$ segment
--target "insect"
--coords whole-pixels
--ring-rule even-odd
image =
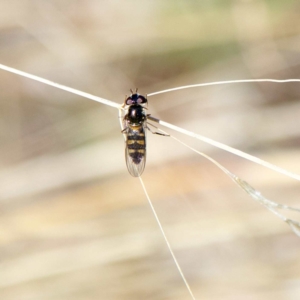
[[[137,93],[138,89],[136,89],[135,93],[131,90],[130,90],[132,94],[128,97],[126,96],[123,106],[127,111],[127,112],[123,120],[123,129],[122,131],[125,135],[125,157],[128,171],[132,176],[137,177],[141,176],[145,167],[146,161],[146,129],[150,130],[151,133],[163,136],[167,136],[169,135],[158,132],[153,132],[146,124],[152,125],[147,122],[147,118],[151,114],[145,114],[146,105],[148,104],[147,97],[144,96]]]
[[[129,97],[125,98],[124,107],[128,106],[128,111],[123,120],[123,125],[124,129],[121,131],[126,135],[125,146],[125,157],[128,170],[131,175],[135,177],[139,177],[143,172],[145,166],[146,160],[146,134],[147,122],[146,124],[147,116],[145,113],[145,107],[143,106],[147,104],[147,98],[137,93],[137,88],[135,93],[131,90],[132,93]]]

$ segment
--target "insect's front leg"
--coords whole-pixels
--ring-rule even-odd
[[[126,114],[123,119],[122,129],[123,128],[121,131],[122,134],[125,134],[128,129],[128,123],[127,114]]]
[[[123,134],[127,131],[128,127],[128,126],[124,128],[121,132]]]
[[[126,132],[128,129],[128,125],[126,121],[127,120],[123,120],[123,129],[121,131],[122,134],[126,133]]]

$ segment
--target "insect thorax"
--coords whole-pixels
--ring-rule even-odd
[[[144,112],[144,108],[142,106],[138,105],[133,105],[129,107],[128,114],[126,115],[126,119],[128,120],[131,125],[137,125],[141,124],[146,120],[146,116]]]

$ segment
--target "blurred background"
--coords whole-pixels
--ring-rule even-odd
[[[181,300],[190,298],[165,244],[138,180],[128,174],[124,158],[124,141],[119,129],[118,110],[1,70],[0,75],[0,300],[164,299]],[[162,1],[53,1],[0,1],[0,63],[119,103],[136,87],[144,94],[183,85],[215,81],[251,78],[300,78],[300,3],[296,0],[285,1],[265,0],[241,1],[208,0]],[[197,299],[221,300],[234,299],[299,299],[300,289],[299,239],[288,226],[250,198],[211,163],[167,137],[149,134],[147,163],[143,179],[178,260]],[[253,83],[196,88],[149,97],[149,113],[166,121],[232,146],[299,174],[300,113],[300,85],[296,83],[277,84],[267,83]],[[216,159],[231,171],[247,181],[273,201],[299,207],[300,183],[203,143],[174,133],[179,138]]]

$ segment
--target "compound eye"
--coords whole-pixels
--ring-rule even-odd
[[[126,100],[126,105],[131,105],[135,102],[133,100],[129,98],[129,99]]]
[[[137,103],[140,104],[142,104],[147,102],[146,98],[142,97],[140,97],[137,99]]]

